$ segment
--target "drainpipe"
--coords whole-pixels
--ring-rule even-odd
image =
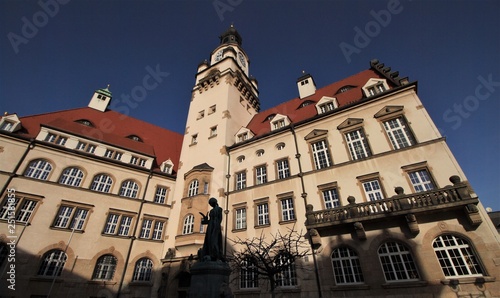
[[[226,210],[224,211],[225,215],[225,225],[224,234],[225,232],[224,239],[224,257],[226,260],[227,256],[227,240],[228,220],[228,216],[229,212],[228,208],[229,198],[229,187],[231,174],[230,176],[230,153],[228,148],[226,146],[226,150],[228,159],[227,167],[226,182],[226,189],[225,193],[226,197]]]
[[[295,157],[297,158],[299,169],[299,173],[298,175],[300,178],[301,183],[302,191],[301,197],[303,198],[305,206],[307,206],[307,194],[305,191],[305,183],[304,181],[302,168],[300,159],[301,155],[299,152],[298,143],[293,123],[290,126],[290,128],[291,132],[294,138],[296,153]],[[312,255],[314,264],[316,281],[319,296],[317,297],[322,298],[322,294],[318,268],[316,259],[315,250],[313,247],[311,235],[310,234],[308,230],[309,239],[308,239],[311,246]]]
[[[118,289],[117,296],[115,297],[119,298],[120,297],[124,281],[125,276],[130,258],[131,252],[133,245],[133,244],[136,239],[136,235],[139,225],[139,220],[142,212],[143,206],[145,202],[145,198],[147,191],[149,183],[153,175],[151,170],[150,170],[146,184],[141,201],[139,208],[138,213],[137,221],[132,234],[130,243],[125,261],[123,270]]]

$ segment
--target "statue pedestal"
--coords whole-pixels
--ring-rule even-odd
[[[188,298],[206,298],[233,297],[233,296],[229,287],[229,276],[231,271],[227,263],[220,261],[206,261],[195,263],[190,269],[191,277],[191,281]]]

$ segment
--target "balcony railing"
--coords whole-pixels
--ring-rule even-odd
[[[355,203],[355,198],[351,196],[346,200],[350,203],[346,206],[323,210],[314,211],[312,205],[307,206],[306,219],[307,217],[306,225],[310,230],[311,228],[320,229],[350,223],[356,223],[355,228],[362,226],[362,222],[370,220],[385,219],[392,216],[406,216],[409,226],[411,222],[416,222],[415,215],[419,213],[447,209],[465,207],[466,214],[469,216],[469,221],[474,225],[480,224],[482,220],[479,215],[476,205],[479,201],[476,195],[470,192],[467,183],[461,182],[459,176],[451,176],[450,180],[454,185],[438,189],[406,195],[401,187],[397,187],[395,196],[386,199],[360,203]]]

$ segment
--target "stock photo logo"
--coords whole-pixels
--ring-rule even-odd
[[[37,35],[40,29],[46,26],[49,22],[50,18],[54,18],[58,14],[60,10],[60,5],[65,5],[71,0],[49,0],[45,1],[41,0],[37,3],[41,9],[34,13],[30,19],[25,16],[24,15],[21,19],[20,35],[11,31],[7,35],[7,36],[14,51],[17,55],[19,52],[19,48],[21,44],[28,44],[29,41]]]

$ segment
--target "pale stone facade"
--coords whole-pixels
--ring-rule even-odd
[[[305,73],[297,81],[299,97],[265,111],[260,110],[257,81],[249,75],[249,58],[243,49],[241,35],[232,27],[221,36],[221,43],[198,68],[183,136],[106,109],[113,96],[107,88],[95,91],[87,108],[19,118],[14,114],[2,117],[0,173],[2,196],[0,219],[2,297],[117,297],[186,297],[189,286],[190,269],[205,238],[200,214],[209,212],[208,199],[214,196],[225,211],[223,234],[226,239],[249,238],[294,230],[307,232],[315,246],[308,257],[297,261],[287,280],[277,288],[278,295],[294,297],[321,297],[347,297],[499,297],[500,238],[464,174],[416,93],[416,83],[411,83],[377,61],[372,61],[369,69],[328,86],[317,88],[311,75]],[[240,273],[236,271],[231,275],[231,289],[236,297],[268,297],[269,287],[264,283],[242,283]],[[10,285],[9,274],[15,274],[15,291],[3,291]],[[11,239],[17,243],[14,260],[9,259]],[[239,249],[226,240],[225,252]],[[13,263],[16,273],[8,273]]]

